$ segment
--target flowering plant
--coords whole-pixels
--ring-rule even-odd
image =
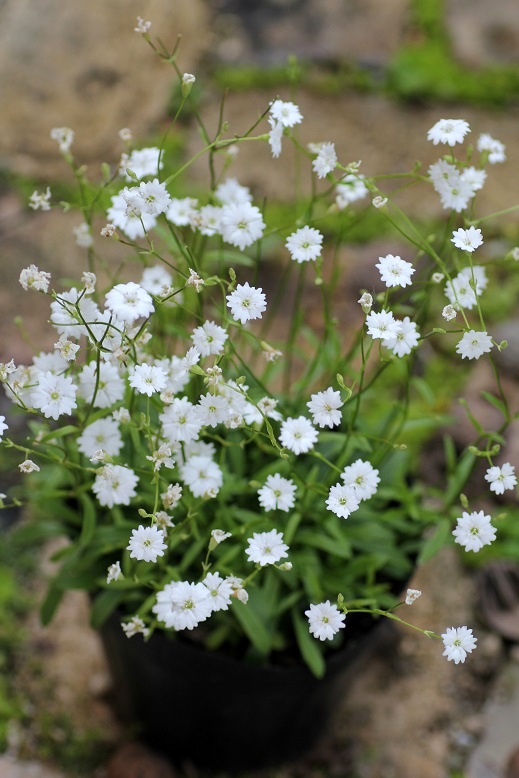
[[[49,622],[65,590],[82,587],[93,595],[92,620],[98,626],[117,609],[128,638],[161,629],[189,634],[207,645],[264,660],[292,654],[296,646],[315,675],[324,673],[324,649],[345,639],[348,613],[369,613],[402,621],[394,608],[414,602],[421,592],[409,588],[403,602],[397,597],[418,560],[429,558],[451,535],[473,553],[494,540],[496,531],[484,510],[471,511],[461,490],[479,456],[488,459],[487,481],[495,494],[517,485],[512,464],[493,464],[511,415],[496,371],[496,392],[489,400],[504,415],[499,433],[485,431],[475,418],[475,445],[458,455],[448,444],[445,483],[435,487],[420,479],[418,456],[432,433],[448,421],[428,366],[447,374],[464,360],[489,359],[501,348],[487,332],[483,294],[497,263],[474,263],[473,254],[484,242],[474,198],[486,179],[486,165],[504,161],[504,146],[486,134],[459,159],[453,151],[471,129],[464,120],[440,120],[427,134],[433,144],[447,144],[449,152],[421,175],[419,168],[407,175],[408,183],[436,191],[449,215],[450,238],[424,236],[398,206],[399,190],[383,190],[389,176],[361,175],[360,163],[340,164],[333,142],[301,144],[297,130],[303,119],[298,105],[277,98],[245,134],[231,136],[222,118],[213,137],[197,114],[205,146],[179,168],[171,169],[166,145],[135,149],[129,129],[119,133],[127,149],[99,186],[92,185],[72,155],[73,131],[58,127],[51,132],[77,179],[82,223],[75,229],[77,243],[85,249],[88,268],[71,288],[51,285],[50,274],[32,265],[20,273],[22,288],[50,297],[50,324],[56,331],[55,351],[35,356],[31,365],[0,364],[0,378],[11,401],[29,417],[30,438],[22,443],[5,437],[3,443],[24,453],[20,471],[33,474],[25,495],[34,503],[31,537],[67,536],[69,544],[56,555],[60,564],[43,605],[43,619]],[[264,156],[280,157],[283,142],[293,142],[312,176],[309,194],[299,192],[290,214],[254,204],[251,191],[226,174],[241,144],[253,141]],[[389,253],[372,261],[380,276],[366,284],[346,318],[340,296],[343,234],[362,199],[407,240],[406,259]],[[202,153],[208,157],[210,182],[207,192],[173,197],[179,178]],[[444,655],[458,663],[476,646],[471,629],[449,627],[443,635]],[[184,105],[195,77],[178,71],[176,58],[151,42],[148,22],[136,28],[178,72]],[[102,244],[111,239],[125,252],[113,269],[103,256]],[[53,207],[51,190],[31,195],[30,207],[43,210]],[[102,229],[93,229],[104,204],[106,213]],[[268,121],[269,129],[253,137],[255,128]],[[1,435],[9,427],[0,416]]]

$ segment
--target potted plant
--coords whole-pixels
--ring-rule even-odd
[[[31,365],[0,364],[0,378],[13,405],[27,416],[30,433],[25,442],[9,439],[6,420],[0,416],[3,444],[21,452],[22,497],[32,503],[30,521],[20,534],[34,538],[65,536],[69,542],[56,555],[57,570],[41,608],[48,624],[66,589],[83,588],[92,598],[92,624],[102,631],[120,691],[144,723],[146,734],[176,758],[196,758],[201,729],[208,765],[240,768],[294,757],[302,742],[311,745],[310,718],[323,726],[343,668],[365,651],[363,636],[383,617],[403,622],[395,609],[411,605],[421,592],[405,589],[416,563],[428,558],[450,538],[474,553],[494,539],[496,530],[483,510],[471,510],[461,490],[478,458],[487,458],[489,487],[496,493],[515,487],[514,466],[494,462],[511,415],[496,372],[496,393],[487,398],[504,416],[500,432],[485,431],[475,419],[475,445],[458,454],[448,442],[444,482],[436,487],[420,478],[419,459],[433,433],[448,423],[448,405],[438,404],[437,384],[474,359],[490,359],[501,347],[486,330],[484,293],[488,277],[498,270],[473,259],[485,239],[473,206],[488,165],[505,160],[502,143],[481,134],[475,152],[456,154],[470,129],[465,120],[441,120],[428,131],[428,139],[449,152],[423,174],[417,168],[405,178],[427,196],[439,197],[449,216],[447,236],[426,237],[398,206],[398,192],[384,192],[385,178],[360,173],[359,163],[341,164],[332,142],[301,146],[297,132],[303,117],[296,103],[275,98],[248,133],[232,136],[222,118],[213,137],[199,117],[204,146],[195,156],[208,155],[210,180],[207,192],[177,196],[178,182],[193,160],[171,169],[166,145],[136,149],[128,129],[119,133],[126,149],[116,167],[105,166],[103,182],[94,186],[72,155],[73,131],[63,127],[51,131],[79,184],[78,202],[55,204],[50,191],[31,195],[32,208],[77,207],[83,217],[75,238],[85,250],[88,270],[69,288],[32,264],[21,272],[20,283],[27,292],[48,295],[56,350],[36,356]],[[342,237],[358,202],[363,201],[381,223],[386,219],[406,241],[405,258],[389,253],[373,260],[378,282],[360,290],[346,329],[340,292]],[[282,154],[282,143],[293,142],[312,175],[311,191],[300,191],[289,213],[263,202],[226,172],[239,146],[252,141],[267,161]],[[477,644],[471,629],[463,626],[423,634],[437,639],[447,659],[462,662]],[[153,43],[142,19],[140,32],[179,73],[184,104],[195,78],[178,70],[175,57]],[[103,261],[103,240],[122,244],[116,266]],[[182,713],[171,714],[171,697],[183,698]],[[237,677],[237,698],[230,698],[231,676]],[[221,746],[232,730],[231,749]]]

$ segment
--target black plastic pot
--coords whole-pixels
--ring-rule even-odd
[[[347,682],[359,669],[359,664],[370,654],[383,626],[370,621],[366,634],[349,642],[328,660],[325,678],[316,679],[304,665],[284,667],[250,665],[179,639],[172,640],[162,633],[155,633],[147,643],[139,636],[129,639],[124,635],[118,618],[112,617],[102,628],[101,633],[115,685],[115,700],[119,714],[138,723],[141,737],[152,746],[166,754],[176,766],[189,761],[200,767],[233,772],[280,764],[300,757],[313,747],[326,730]]]

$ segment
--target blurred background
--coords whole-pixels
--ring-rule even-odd
[[[174,115],[181,97],[173,69],[156,57],[135,29],[137,15],[152,22],[150,33],[171,49],[178,35],[182,36],[177,62],[180,70],[198,76],[191,98],[211,128],[216,126],[222,95],[227,90],[225,113],[231,133],[245,131],[277,96],[297,102],[303,113],[300,142],[334,141],[342,164],[362,159],[363,174],[410,171],[418,158],[426,167],[440,155],[426,140],[426,132],[440,117],[466,118],[475,137],[485,131],[507,145],[507,163],[493,168],[479,200],[482,213],[519,203],[519,15],[517,0],[283,0],[90,0],[86,3],[57,0],[0,0],[0,361],[25,362],[39,348],[52,347],[52,334],[41,335],[41,321],[47,319],[47,300],[24,292],[17,282],[21,269],[32,263],[60,278],[74,277],[83,267],[84,251],[75,244],[72,230],[81,220],[77,213],[33,212],[26,206],[31,192],[51,187],[54,202],[70,193],[72,178],[48,132],[56,125],[75,129],[74,156],[96,178],[104,161],[115,167],[124,148],[117,131],[130,127],[137,145],[156,145]],[[326,743],[312,758],[275,776],[349,776],[361,778],[494,778],[519,776],[508,763],[519,744],[519,654],[516,646],[481,624],[479,648],[469,666],[454,668],[438,655],[437,645],[394,631],[371,661],[370,671],[356,682]],[[14,570],[7,542],[0,539],[0,728],[0,777],[9,778],[68,778],[79,775],[113,778],[169,778],[172,769],[122,732],[108,705],[110,681],[81,596],[69,595],[51,631],[40,628],[34,608],[46,562],[35,564],[35,553],[17,561]],[[411,585],[427,591],[414,615],[421,626],[472,623],[477,617],[476,576],[449,550],[423,568]],[[244,145],[230,173],[258,193],[288,201],[292,195],[294,161],[290,149],[271,165]],[[358,288],[363,260],[397,248],[367,219],[359,219],[350,255],[352,287]],[[503,310],[502,335],[514,347],[503,370],[516,398],[519,331],[515,290],[496,291],[496,305]],[[169,139],[180,160],[203,146],[189,109],[175,126]],[[512,245],[519,242],[516,217],[491,223],[496,237],[489,236],[489,252],[504,253],[503,235]],[[407,210],[434,223],[442,211],[432,198],[424,204],[402,194]],[[207,179],[203,165],[194,165],[178,190],[186,197]],[[489,377],[479,367],[469,376],[474,403]],[[508,459],[519,465],[519,434],[512,428]],[[508,555],[513,556],[519,548],[517,530],[508,537]],[[458,443],[465,446],[466,426],[460,416]],[[4,482],[10,481],[9,464],[0,462]],[[0,398],[0,413],[6,414],[5,399]],[[108,247],[116,259],[119,246]]]

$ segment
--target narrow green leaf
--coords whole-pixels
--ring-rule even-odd
[[[78,431],[78,427],[73,425],[66,425],[58,429],[52,431],[44,435],[39,441],[40,444],[44,443],[51,442],[56,439],[64,437],[70,434],[74,434]]]
[[[422,548],[417,561],[419,565],[428,561],[436,555],[446,543],[449,537],[451,529],[451,525],[449,519],[441,519],[432,535],[426,540]]]
[[[465,452],[460,459],[454,472],[448,482],[447,489],[444,499],[445,506],[448,506],[455,501],[462,490],[472,471],[476,460],[475,456],[469,452]]]
[[[78,496],[82,505],[83,515],[82,527],[79,544],[83,546],[88,546],[94,538],[96,527],[97,511],[96,506],[93,501],[87,493],[83,493]]]
[[[40,609],[40,617],[43,625],[46,626],[50,623],[64,595],[64,590],[52,583],[49,588]]]
[[[321,678],[324,676],[326,668],[324,659],[319,648],[317,640],[310,635],[308,625],[296,611],[293,611],[292,617],[296,639],[302,656],[305,662],[311,671],[316,677]]]
[[[306,531],[302,530],[297,537],[298,542],[309,545],[320,550],[327,552],[334,556],[337,556],[343,559],[350,559],[352,551],[349,545],[345,540],[343,544],[339,545],[337,540],[316,532]]]
[[[100,628],[103,624],[125,598],[128,594],[123,590],[107,589],[100,593],[94,600],[91,610],[90,620],[91,626],[95,629]]]
[[[505,420],[508,420],[509,414],[506,407],[502,401],[490,393],[486,391],[481,391],[481,396],[491,405],[495,408],[501,413]]]
[[[232,609],[236,618],[246,635],[259,653],[266,656],[271,651],[272,640],[271,636],[266,626],[260,619],[253,606],[253,598],[250,598],[248,603],[244,604],[236,600],[232,602]]]

